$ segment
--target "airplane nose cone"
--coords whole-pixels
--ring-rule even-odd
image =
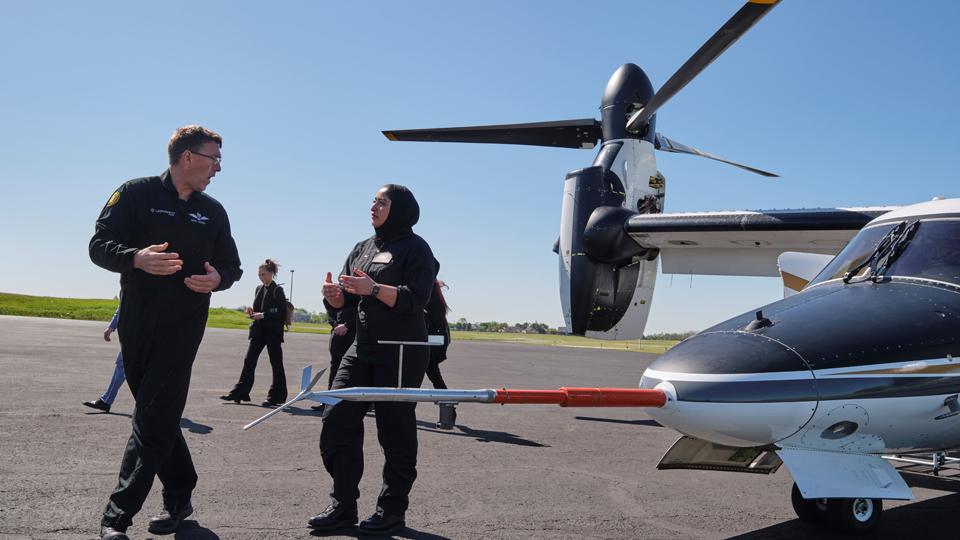
[[[655,420],[680,432],[703,439],[732,446],[756,446],[774,443],[796,433],[810,420],[816,408],[818,398],[814,376],[804,359],[791,348],[758,332],[740,331],[718,331],[699,334],[678,344],[651,364],[641,380],[641,388],[652,388],[667,382],[677,398],[667,408],[647,410]]]

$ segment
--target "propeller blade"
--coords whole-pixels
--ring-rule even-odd
[[[627,130],[633,132],[640,131],[661,106],[674,96],[774,7],[778,4],[780,0],[750,0],[735,14],[664,84],[643,108],[632,115],[627,123]]]
[[[767,177],[779,177],[778,174],[773,173],[731,161],[672,140],[657,132],[655,140],[655,148],[662,151],[676,153],[695,155],[718,161]]]
[[[601,122],[588,118],[547,122],[478,126],[388,131],[382,132],[390,141],[455,142],[511,144],[574,148],[593,148],[602,136]]]

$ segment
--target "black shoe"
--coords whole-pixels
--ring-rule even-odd
[[[124,530],[121,530],[111,527],[102,526],[100,530],[99,536],[99,540],[129,540],[129,538]]]
[[[325,409],[325,404],[321,404],[317,405],[311,406],[311,410],[318,411],[322,413]]]
[[[360,523],[359,528],[360,533],[379,535],[390,535],[401,531],[406,528],[404,514],[393,514],[385,512],[381,507],[377,507],[376,512]]]
[[[218,397],[222,400],[227,401],[232,401],[238,404],[242,401],[247,402],[251,401],[249,395],[240,396],[240,395],[229,393]]]
[[[183,520],[194,512],[192,506],[189,502],[179,511],[173,512],[165,509],[163,513],[151,519],[148,526],[148,531],[153,534],[162,535],[170,534],[176,531],[180,526]]]
[[[348,508],[337,501],[332,501],[322,512],[310,519],[308,523],[311,528],[319,532],[328,532],[350,527],[354,526],[358,520],[357,512],[355,507]]]
[[[98,399],[95,401],[86,401],[82,402],[85,406],[105,412],[110,412],[111,405],[106,403],[102,399]]]
[[[283,405],[284,402],[280,402],[269,400],[262,401],[261,406],[265,407],[274,408]]]

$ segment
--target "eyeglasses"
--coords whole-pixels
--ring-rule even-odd
[[[194,154],[195,154],[211,159],[214,163],[216,165],[220,165],[221,161],[222,161],[222,157],[218,156],[210,155],[199,152],[192,150],[189,151]]]

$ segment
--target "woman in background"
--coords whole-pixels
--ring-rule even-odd
[[[280,265],[268,258],[258,269],[258,276],[262,284],[256,288],[253,306],[246,309],[247,315],[252,319],[248,336],[249,344],[240,378],[233,389],[227,394],[219,397],[226,401],[250,401],[250,394],[254,381],[254,376],[260,353],[267,348],[272,370],[272,383],[262,406],[276,406],[284,403],[287,398],[287,390],[281,344],[284,339],[283,325],[286,316],[287,302],[283,289],[274,280]]]
[[[447,358],[447,349],[451,340],[449,327],[446,316],[450,310],[442,293],[442,289],[445,285],[441,280],[435,280],[432,294],[425,309],[425,315],[428,333],[430,335],[444,335],[444,346],[435,346],[429,347],[430,353],[430,362],[425,372],[435,389],[447,389],[438,365]]]

